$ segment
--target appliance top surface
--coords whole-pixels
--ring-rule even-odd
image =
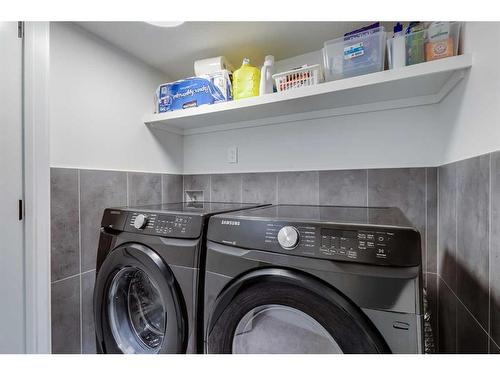
[[[262,205],[251,203],[210,202],[179,202],[175,203],[166,203],[149,205],[137,206],[119,207],[118,209],[134,211],[158,212],[167,213],[185,213],[203,216],[216,214],[238,210],[258,207]]]
[[[401,211],[401,210],[395,207],[373,207],[339,206],[290,205],[274,205],[233,213],[225,216],[254,219],[289,221],[310,221],[326,223],[342,224],[387,226],[394,227],[413,228],[412,224]]]

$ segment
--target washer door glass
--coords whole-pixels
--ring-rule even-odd
[[[271,304],[256,307],[246,313],[239,322],[234,333],[232,349],[232,353],[289,353],[293,354],[312,353],[343,353],[338,344],[322,325],[306,313],[288,306]]]
[[[125,267],[114,276],[109,289],[108,300],[109,322],[114,339],[123,353],[135,353],[154,354],[160,352],[165,336],[167,314],[158,288],[143,270],[135,267]]]

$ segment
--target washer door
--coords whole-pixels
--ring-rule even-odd
[[[206,348],[208,353],[276,353],[287,354],[324,353],[383,353],[388,351],[386,344],[365,316],[354,306],[342,296],[326,286],[319,285],[326,293],[318,293],[318,285],[311,284],[311,288],[305,283],[275,278],[267,279],[263,277],[257,282],[242,288],[230,297],[230,301],[225,303],[225,307],[214,309],[220,311],[215,321],[211,325]]]
[[[186,333],[186,317],[184,303],[177,283],[171,270],[154,251],[144,245],[136,244],[126,244],[117,248],[110,253],[103,263],[98,273],[94,293],[94,308],[98,346],[105,353],[131,353],[146,354],[169,353],[181,353],[185,351]]]

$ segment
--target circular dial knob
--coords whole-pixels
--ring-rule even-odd
[[[296,228],[295,228],[291,226],[284,226],[286,227],[282,227],[278,233],[278,242],[282,248],[289,250],[295,248],[297,245],[299,241],[299,234]]]
[[[133,224],[136,229],[142,229],[146,227],[148,220],[148,219],[147,215],[143,214],[138,214],[140,215],[137,215],[134,221],[134,224]]]

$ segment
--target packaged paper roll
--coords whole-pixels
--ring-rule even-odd
[[[226,70],[232,73],[233,69],[231,65],[224,56],[219,56],[217,57],[209,58],[195,61],[194,66],[194,71],[196,76],[200,76],[217,72],[222,70]]]

